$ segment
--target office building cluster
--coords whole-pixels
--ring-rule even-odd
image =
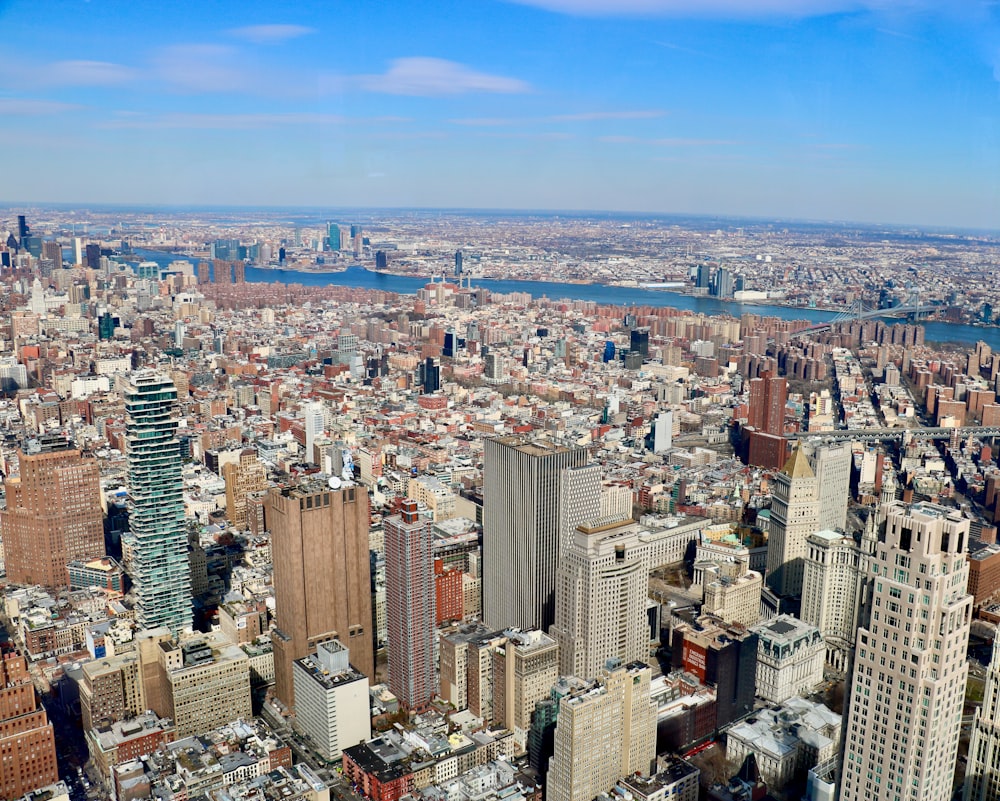
[[[460,282],[430,280],[413,295],[340,287],[253,283],[240,268],[246,236],[219,228],[181,257],[132,260],[103,240],[93,264],[86,241],[59,251],[59,235],[22,220],[5,252],[0,338],[3,602],[0,797],[15,798],[52,786],[77,798],[342,799],[454,801],[640,799],[876,798],[946,801],[960,784],[970,801],[995,797],[999,747],[1000,650],[988,648],[1000,619],[1000,469],[996,457],[999,357],[986,343],[938,348],[923,341],[914,323],[846,321],[825,328],[749,313],[733,317],[496,293],[460,281],[476,271],[479,254],[465,245],[448,260]],[[392,252],[354,227],[329,224],[315,252]],[[717,295],[738,291],[726,269],[695,265],[696,280]],[[87,754],[55,749],[76,735]],[[971,744],[960,744],[963,724],[972,720]]]

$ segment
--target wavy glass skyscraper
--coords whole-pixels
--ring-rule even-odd
[[[176,435],[178,423],[172,414],[177,398],[177,390],[169,378],[151,371],[134,372],[124,389],[126,418],[126,448],[129,494],[130,530],[127,541],[131,552],[130,565],[137,598],[136,619],[142,629],[165,626],[175,632],[192,628],[191,589],[184,510],[179,442]]]

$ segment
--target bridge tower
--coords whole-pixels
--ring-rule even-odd
[[[914,284],[909,284],[906,288],[907,293],[904,304],[907,308],[913,310],[908,313],[908,317],[914,321],[921,319],[921,295],[920,288]]]

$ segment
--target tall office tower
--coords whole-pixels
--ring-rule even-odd
[[[749,383],[749,409],[748,424],[757,431],[773,435],[783,435],[785,406],[787,402],[787,382],[785,378],[773,375],[770,371],[766,371],[760,378],[751,379]]]
[[[878,798],[905,801],[947,801],[951,796],[968,669],[966,658],[973,599],[967,593],[968,566],[965,556],[970,524],[959,512],[935,505],[893,503],[880,509],[880,534],[872,565],[871,621],[860,629],[849,698],[841,793],[843,801]]]
[[[100,269],[101,249],[99,244],[89,243],[85,247],[84,253],[85,261],[85,266],[96,271]]]
[[[560,673],[585,679],[596,678],[609,659],[616,658],[625,663],[644,660],[649,656],[650,628],[647,613],[650,549],[631,522],[601,525],[599,521],[589,526],[585,524],[575,530],[573,540],[560,559],[557,573],[555,623],[551,630],[560,647]]]
[[[222,469],[226,490],[226,508],[227,518],[235,528],[242,531],[248,529],[247,499],[250,494],[264,490],[268,487],[267,469],[257,456],[256,451],[252,449],[245,449],[240,454],[238,462],[225,464]]]
[[[363,235],[361,225],[351,225],[350,230],[350,236],[352,241],[353,255],[356,257],[360,256],[363,244]]]
[[[633,329],[630,333],[630,351],[639,353],[646,359],[649,355],[649,328]]]
[[[487,382],[492,382],[499,383],[505,381],[506,369],[505,362],[502,355],[492,351],[484,355],[484,377]]]
[[[993,651],[986,679],[984,700],[981,707],[976,710],[968,756],[963,801],[992,801],[1000,797],[1000,636],[994,639]]]
[[[733,275],[729,269],[724,267],[720,267],[715,276],[714,285],[714,293],[717,297],[724,298],[732,298],[734,293],[734,279]]]
[[[327,229],[328,234],[327,239],[327,243],[330,251],[340,251],[342,246],[341,241],[341,232],[339,224],[332,222],[327,222]]]
[[[698,288],[709,289],[711,285],[711,267],[707,264],[702,264],[697,267],[695,286]]]
[[[560,471],[559,534],[559,553],[563,554],[574,542],[577,527],[582,524],[597,520],[602,517],[602,474],[600,466],[595,464],[567,468]]]
[[[493,648],[493,721],[496,725],[513,730],[515,743],[522,749],[526,747],[531,718],[537,702],[549,697],[552,686],[559,678],[559,646],[553,638],[540,631],[527,631],[509,630],[504,633],[505,642]]]
[[[73,242],[74,265],[81,266],[84,264],[84,243],[82,238],[78,237],[74,237]]]
[[[178,422],[173,416],[177,395],[175,385],[165,376],[150,370],[134,372],[124,387],[126,426],[126,454],[129,495],[129,531],[127,540],[132,556],[132,575],[136,597],[136,620],[142,630],[165,626],[175,632],[190,629],[192,621],[191,602],[191,584],[181,470],[180,444],[177,435]]]
[[[433,357],[428,357],[418,366],[418,380],[421,386],[423,394],[431,394],[440,390],[440,367],[435,365]]]
[[[652,439],[652,449],[654,454],[660,454],[669,451],[672,447],[673,425],[673,412],[669,410],[658,413],[653,424]]]
[[[79,451],[66,449],[32,454],[18,453],[19,473],[5,480],[6,507],[0,514],[0,529],[4,546],[8,580],[16,583],[39,584],[53,589],[67,585],[67,564],[72,561],[104,555],[103,513],[100,502],[100,473],[95,459],[83,459]]]
[[[541,440],[528,440],[508,437],[486,440],[484,458],[483,561],[483,609],[485,621],[492,628],[548,629],[554,621],[555,574],[560,551],[561,470],[586,465],[589,456],[585,449],[560,446]]]
[[[313,478],[289,486],[269,489],[267,497],[267,519],[270,526],[277,623],[273,638],[276,695],[285,705],[294,706],[292,662],[314,651],[317,643],[336,638],[349,648],[353,664],[374,682],[374,642],[369,551],[369,503],[366,489],[348,484],[334,488],[327,482]]]
[[[62,247],[58,242],[52,241],[47,241],[42,243],[42,254],[41,258],[52,262],[52,268],[57,269],[62,268]]]
[[[814,453],[813,462],[818,492],[819,507],[817,524],[818,530],[845,530],[850,488],[852,457],[850,443],[833,443],[819,446]]]
[[[864,578],[868,570],[869,558],[861,544],[852,537],[835,531],[821,530],[807,536],[802,590],[801,619],[819,629],[826,643],[826,662],[840,671],[846,671],[855,647],[857,631],[859,625]]]
[[[14,653],[5,653],[0,664],[0,759],[0,798],[15,799],[59,781],[53,725],[49,722],[45,709],[38,704],[34,687],[25,658]]]
[[[463,273],[463,255],[460,250],[455,252],[454,261],[455,266],[454,271],[455,276],[461,276]]]
[[[767,584],[778,595],[783,597],[796,596],[801,594],[806,550],[806,538],[817,530],[819,511],[819,493],[815,474],[810,466],[802,446],[798,445],[775,480],[772,496],[771,525],[767,551]]]
[[[418,515],[416,500],[407,499],[402,502],[401,514],[386,519],[383,524],[385,543],[387,637],[389,656],[389,688],[407,710],[421,710],[428,706],[436,693],[435,664],[436,595],[431,521]]]
[[[305,436],[305,454],[304,461],[308,463],[314,463],[315,459],[314,450],[314,444],[317,438],[323,435],[325,420],[322,402],[315,401],[307,404],[303,411],[303,424]]]
[[[588,801],[611,790],[620,778],[634,774],[650,775],[656,756],[656,706],[650,697],[651,668],[643,663],[634,663],[604,671],[600,679],[561,698],[554,736],[554,752],[546,779],[546,796],[549,801]]]

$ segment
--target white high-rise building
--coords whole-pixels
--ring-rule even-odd
[[[560,554],[564,553],[573,543],[577,526],[598,519],[602,511],[602,498],[601,469],[599,465],[593,464],[563,469],[560,474],[559,515],[560,541]]]
[[[819,446],[814,453],[813,463],[818,491],[819,508],[817,524],[818,530],[845,530],[850,489],[852,454],[849,443],[834,443]]]
[[[577,527],[572,543],[562,556],[557,574],[556,597],[556,621],[550,631],[560,645],[560,673],[586,679],[597,677],[609,659],[616,658],[624,663],[647,660],[649,654],[650,630],[647,616],[650,546],[640,538],[640,529],[634,524],[617,522],[603,525],[599,521]]]
[[[546,780],[548,798],[552,801],[589,801],[598,795],[610,791],[620,778],[636,774],[649,775],[656,757],[656,706],[650,697],[651,670],[647,664],[634,663],[602,673],[601,679],[573,691],[561,699],[554,738],[554,751]]]
[[[967,593],[968,565],[965,556],[969,534],[969,521],[956,510],[925,503],[909,505],[897,502],[881,507],[879,537],[871,565],[870,622],[859,630],[849,702],[840,798],[844,801],[867,801],[871,799],[894,801],[948,801],[951,795],[968,669],[966,658],[973,598]]]
[[[628,520],[632,518],[633,510],[633,491],[630,486],[619,484],[607,484],[602,487],[600,495],[600,518],[615,518],[623,520]]]
[[[323,434],[325,421],[324,417],[323,406],[322,402],[312,402],[306,405],[303,415],[303,422],[305,437],[305,461],[310,463],[314,462],[314,442]]]
[[[801,594],[806,552],[806,537],[818,530],[819,510],[819,493],[815,474],[800,443],[775,479],[773,494],[767,555],[767,585],[779,596],[795,596]]]
[[[334,639],[318,644],[315,654],[293,662],[293,678],[296,702],[295,726],[309,737],[326,760],[334,760],[339,758],[344,748],[365,742],[371,738],[369,686],[366,676],[350,666],[348,649],[338,640]]]
[[[486,440],[484,448],[483,569],[483,614],[486,624],[497,630],[512,627],[547,631],[554,621],[555,577],[561,548],[562,470],[587,465],[588,453],[584,448],[570,448],[544,440],[505,437]],[[599,489],[593,495],[599,505]]]
[[[976,712],[968,755],[963,801],[992,801],[1000,797],[1000,636],[994,639],[992,656],[987,677],[983,704]]]
[[[658,413],[653,425],[653,452],[657,454],[668,452],[672,447],[673,425],[673,412],[669,410]]]
[[[860,619],[862,592],[869,562],[868,536],[860,544],[852,537],[836,531],[822,530],[808,536],[802,594],[801,619],[819,629],[826,643],[826,662],[838,670],[848,670],[848,661],[853,652]],[[874,524],[874,512],[870,522]]]

